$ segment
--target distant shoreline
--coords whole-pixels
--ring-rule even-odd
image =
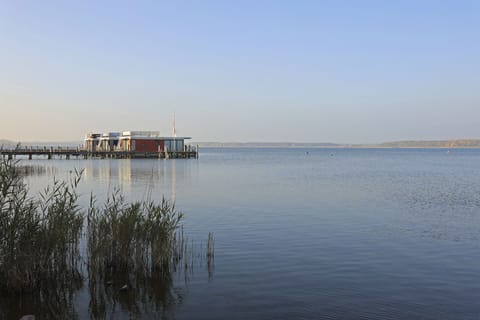
[[[379,146],[372,145],[366,146],[348,145],[330,146],[294,146],[260,145],[249,146],[227,145],[203,145],[199,143],[199,148],[210,148],[219,149],[223,148],[228,149],[235,149],[233,148],[242,149],[240,148],[249,149],[272,149],[276,148],[295,149],[303,149],[307,148],[316,149],[480,149],[480,146],[453,146],[455,147],[442,146]]]
[[[224,148],[365,148],[377,149],[406,148],[440,148],[444,149],[455,148],[480,148],[480,139],[458,139],[456,140],[408,141],[398,141],[375,144],[347,144],[325,143],[313,143],[291,142],[277,142],[273,143],[267,142],[246,142],[242,143],[238,142],[196,142],[201,147]]]
[[[457,148],[468,149],[475,149],[480,148],[480,139],[458,139],[454,140],[429,140],[407,141],[397,141],[374,144],[348,144],[326,143],[304,142],[199,142],[191,142],[192,145],[199,145],[200,148],[321,148],[325,149],[332,148],[343,149],[347,148],[379,149],[436,149],[453,149]],[[78,146],[83,144],[79,141],[47,142],[19,142],[23,146]],[[16,146],[17,142],[9,140],[0,139],[0,147],[6,147],[10,148]]]

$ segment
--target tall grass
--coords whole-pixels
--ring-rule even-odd
[[[29,197],[27,186],[23,183],[22,174],[13,160],[1,160],[0,165],[0,288],[10,291],[29,291],[54,278],[57,282],[66,281],[67,275],[78,274],[77,267],[79,260],[78,246],[82,230],[83,217],[77,204],[77,197],[75,190],[80,179],[81,172],[77,172],[71,181],[65,182],[56,181],[42,193],[40,199],[34,199]]]
[[[126,204],[122,196],[117,189],[107,200],[103,208],[99,209],[92,196],[87,217],[88,250],[90,266],[98,271],[113,271],[125,269],[146,272],[158,271],[163,272],[169,271],[177,261],[178,250],[177,252],[175,233],[183,216],[181,212],[176,211],[174,204],[164,198],[159,205],[151,201],[135,202]]]
[[[23,181],[24,172],[15,160],[0,159],[0,297],[6,293],[15,301],[15,297],[28,295],[30,300],[38,307],[37,314],[46,318],[76,318],[73,302],[74,292],[83,286],[84,280],[87,279],[90,296],[89,310],[93,318],[103,318],[113,315],[116,304],[135,314],[149,309],[163,307],[182,299],[177,290],[173,290],[173,274],[179,270],[185,270],[192,267],[195,258],[193,246],[189,248],[180,225],[183,214],[176,209],[173,203],[164,198],[158,203],[149,200],[140,202],[127,202],[118,190],[114,191],[102,206],[97,205],[96,197],[91,196],[89,208],[79,208],[77,189],[83,171],[76,171],[67,182],[55,180],[36,198],[30,197],[28,188]],[[214,244],[213,235],[209,233],[205,255],[209,276],[213,273]],[[80,252],[81,243],[86,248],[84,253]],[[86,273],[82,271],[81,265],[87,265]],[[0,318],[2,318],[2,304],[0,300]]]

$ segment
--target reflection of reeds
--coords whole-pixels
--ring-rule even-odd
[[[213,233],[209,232],[208,236],[207,245],[207,250],[206,254],[207,262],[207,267],[209,278],[210,279],[214,278],[213,277],[214,267],[214,242]]]

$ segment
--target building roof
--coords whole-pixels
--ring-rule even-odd
[[[139,136],[133,135],[135,136],[121,136],[120,139],[133,139],[156,140],[182,140],[193,139],[190,137],[165,137],[157,136],[159,137],[143,136]]]
[[[191,137],[179,137],[165,136],[161,136],[159,131],[125,131],[121,133],[119,132],[109,132],[101,134],[102,133],[88,133],[86,136],[85,141],[100,140],[108,140],[113,138],[116,139],[138,139],[161,140],[182,140],[191,139]]]

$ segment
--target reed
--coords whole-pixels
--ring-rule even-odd
[[[183,213],[175,209],[174,203],[164,198],[158,203],[149,200],[138,202],[126,202],[119,190],[115,190],[100,207],[94,196],[90,196],[90,206],[84,211],[78,204],[77,188],[83,171],[75,171],[67,181],[54,180],[37,198],[30,197],[28,188],[23,181],[25,171],[16,160],[2,159],[0,163],[0,294],[12,296],[15,302],[27,294],[41,307],[36,311],[50,319],[55,314],[61,317],[74,318],[73,295],[87,279],[90,295],[90,313],[96,317],[105,317],[109,308],[119,303],[129,310],[133,308],[139,312],[149,309],[148,305],[138,306],[137,301],[152,303],[157,308],[181,299],[173,289],[174,273],[193,269],[196,249],[190,246],[180,225]],[[205,254],[209,275],[213,272],[214,244],[213,235],[209,233]],[[80,252],[81,243],[86,248],[86,252]],[[82,271],[81,265],[87,265],[86,273]],[[3,312],[0,307],[0,319]],[[126,291],[126,295],[119,292]]]
[[[184,214],[176,210],[174,204],[164,198],[159,204],[149,201],[126,203],[123,197],[117,189],[107,200],[103,208],[99,209],[93,196],[91,198],[87,219],[88,251],[89,265],[104,271],[108,269],[124,269],[141,270],[147,272],[169,270],[176,259],[171,259],[177,256],[175,233]]]
[[[53,278],[58,282],[66,279],[57,275],[65,276],[71,273],[77,273],[76,268],[79,261],[79,255],[78,246],[81,234],[83,217],[77,204],[77,195],[75,190],[80,180],[81,171],[77,173],[69,182],[62,182],[56,181],[42,193],[40,199],[29,198],[27,186],[22,181],[23,171],[16,165],[16,161],[3,159],[0,163],[0,287],[9,291],[28,291]]]

